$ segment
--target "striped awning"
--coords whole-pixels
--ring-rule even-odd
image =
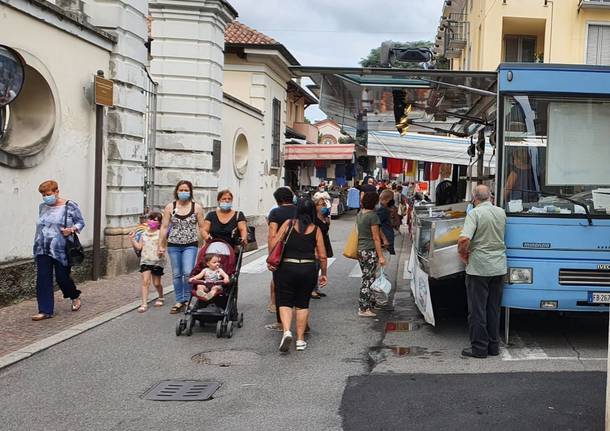
[[[285,144],[285,160],[351,160],[356,146],[353,144]]]

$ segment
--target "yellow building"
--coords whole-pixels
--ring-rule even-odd
[[[435,41],[435,52],[449,59],[451,70],[494,70],[501,62],[533,62],[577,64],[610,65],[610,0],[443,0],[443,10]]]

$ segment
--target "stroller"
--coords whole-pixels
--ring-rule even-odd
[[[242,261],[243,247],[239,246],[237,255],[232,245],[218,238],[206,244],[199,250],[195,266],[190,275],[191,277],[199,273],[205,267],[205,254],[217,254],[221,260],[221,268],[226,272],[230,279],[229,284],[223,284],[223,291],[211,300],[207,301],[197,296],[197,285],[204,284],[203,280],[198,280],[192,283],[192,295],[185,309],[184,316],[176,322],[176,335],[180,336],[183,332],[190,337],[197,320],[202,327],[206,323],[216,323],[216,337],[221,338],[224,334],[228,339],[232,337],[235,324],[240,329],[243,325],[243,313],[239,313],[237,306],[239,273]]]

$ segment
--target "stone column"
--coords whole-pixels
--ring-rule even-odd
[[[148,0],[86,0],[85,11],[92,24],[116,36],[118,41],[111,56],[110,65],[111,76],[107,77],[114,81],[114,107],[108,109],[106,118],[107,134],[107,172],[105,244],[107,251],[107,275],[114,275],[126,272],[137,267],[137,258],[133,252],[127,234],[139,221],[139,215],[143,213],[144,199],[143,193],[146,150],[144,139],[146,131],[145,124],[147,78],[148,51],[145,44],[148,40]]]
[[[235,10],[224,0],[151,0],[149,5],[152,18],[152,48],[151,73],[158,84],[158,105],[155,168],[156,203],[171,202],[174,185],[181,179],[191,180],[195,188],[195,199],[205,207],[215,206],[215,196],[218,186],[218,175],[213,170],[213,149],[215,140],[220,141],[222,133],[221,120],[223,97],[224,29],[236,16]]]

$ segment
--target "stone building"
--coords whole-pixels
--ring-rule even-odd
[[[226,0],[56,0],[0,0],[0,43],[18,51],[26,65],[26,83],[20,96],[3,111],[5,132],[0,139],[0,199],[6,203],[1,212],[5,221],[0,228],[3,245],[0,251],[0,304],[34,293],[35,272],[31,249],[40,198],[36,186],[50,177],[59,181],[62,195],[79,203],[88,225],[80,237],[89,254],[92,241],[93,221],[95,109],[92,98],[92,78],[99,69],[114,82],[114,106],[105,110],[104,174],[102,230],[106,272],[110,276],[135,268],[137,263],[127,237],[145,208],[160,206],[170,199],[172,187],[178,179],[190,179],[196,186],[195,196],[204,206],[211,207],[218,184],[218,167],[213,164],[222,138],[224,28],[238,15]],[[88,261],[76,269],[77,280],[85,278],[91,273]]]

